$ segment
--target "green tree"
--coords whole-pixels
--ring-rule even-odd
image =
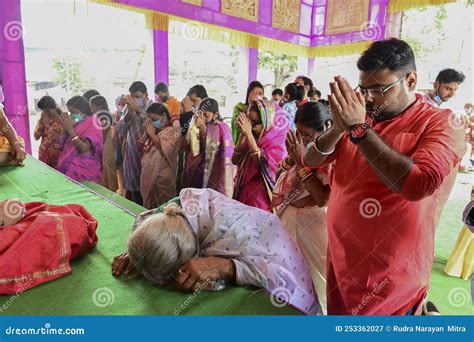
[[[83,82],[81,76],[81,66],[80,62],[76,58],[69,56],[65,56],[52,59],[52,66],[57,72],[57,76],[55,80],[60,86],[66,89],[67,94],[78,94],[82,90],[83,86]]]
[[[276,54],[269,52],[259,51],[259,60],[258,64],[260,68],[273,71],[274,73],[274,88],[283,88],[288,81],[294,74],[297,70],[298,66],[298,61],[296,56],[289,56],[281,54]]]
[[[438,6],[434,15],[428,12],[428,7],[423,7],[403,12],[403,20],[401,36],[412,48],[417,58],[426,62],[428,57],[440,51],[442,44],[446,39],[445,27],[444,24],[447,17],[447,12],[444,6]],[[420,23],[422,24],[420,28]]]

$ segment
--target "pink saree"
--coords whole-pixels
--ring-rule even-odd
[[[258,164],[251,158],[249,154],[245,155],[238,167],[233,198],[247,205],[252,206],[268,211],[272,211],[271,201],[273,188],[275,184],[275,174],[278,168],[279,163],[287,155],[285,144],[286,135],[289,129],[289,126],[286,118],[280,107],[276,108],[274,104],[268,101],[258,101],[258,106],[264,125],[264,132],[257,142],[260,151]]]
[[[91,145],[91,149],[84,153],[80,153],[75,146],[68,135],[63,135],[62,139],[61,150],[58,161],[58,171],[75,180],[80,182],[85,181],[92,181],[100,184],[102,176],[103,135],[100,123],[96,115],[90,115],[85,118],[74,126],[74,130],[81,140],[89,140]]]

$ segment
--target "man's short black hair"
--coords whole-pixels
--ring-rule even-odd
[[[38,108],[43,111],[49,109],[56,109],[57,107],[56,101],[50,96],[44,96],[38,101],[37,106]]]
[[[144,94],[147,93],[147,88],[145,84],[143,82],[139,81],[136,81],[132,83],[129,89],[129,92],[132,93],[139,91],[140,92]]]
[[[304,86],[309,86],[311,90],[312,87],[313,88],[314,85],[312,80],[309,78],[305,76],[301,75],[296,78],[301,78],[303,80]]]
[[[158,92],[169,93],[169,89],[167,85],[165,83],[161,82],[157,83],[154,90],[155,94],[156,94],[160,93]]]
[[[196,85],[192,87],[188,90],[187,96],[191,96],[194,95],[199,98],[203,99],[208,97],[207,91],[203,85]]]
[[[317,89],[314,87],[313,88],[312,87],[308,93],[308,97],[313,97],[311,96],[317,95],[320,99],[321,97],[321,92]]]
[[[436,81],[440,83],[440,84],[444,84],[448,83],[455,82],[459,84],[463,83],[465,79],[465,75],[461,72],[459,72],[453,69],[448,68],[439,72],[438,76],[436,77]]]
[[[278,89],[273,90],[272,95],[273,96],[277,95],[279,96],[283,96],[283,92],[282,89],[276,88]]]
[[[401,77],[413,71],[416,71],[415,57],[412,48],[405,41],[394,38],[386,40],[373,42],[368,49],[364,51],[357,62],[357,66],[360,71],[375,71],[383,69],[388,69]]]

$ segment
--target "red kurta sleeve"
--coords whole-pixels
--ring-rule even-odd
[[[417,201],[433,194],[439,187],[452,168],[457,166],[465,151],[465,145],[463,137],[463,129],[457,125],[453,119],[453,113],[449,110],[436,112],[437,113],[429,118],[430,121],[423,132],[420,138],[415,152],[411,157],[414,164],[404,184],[400,195],[404,198],[410,201]]]

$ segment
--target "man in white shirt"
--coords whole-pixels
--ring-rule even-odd
[[[424,102],[429,103],[436,107],[440,107],[443,102],[447,102],[453,97],[454,97],[460,85],[464,82],[465,78],[464,74],[453,69],[448,68],[440,71],[433,85],[434,89],[426,93],[423,97]]]

